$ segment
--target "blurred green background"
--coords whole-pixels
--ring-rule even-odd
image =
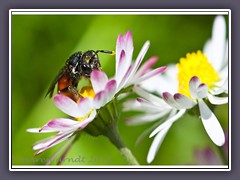
[[[45,98],[45,94],[50,84],[61,68],[64,64],[66,59],[75,51],[95,50],[99,49],[114,50],[118,34],[123,34],[130,30],[132,32],[134,44],[134,59],[137,56],[142,46],[146,40],[150,40],[151,44],[144,61],[153,56],[158,56],[159,60],[155,67],[178,62],[179,58],[185,56],[187,53],[202,49],[205,42],[211,35],[211,30],[214,16],[202,15],[100,15],[12,15],[12,30],[11,34],[12,40],[12,121],[12,165],[39,165],[45,163],[44,158],[49,158],[62,144],[56,146],[35,157],[31,146],[37,141],[50,136],[52,134],[35,134],[27,133],[25,129],[36,127],[40,127],[50,120],[59,117],[63,117],[66,115],[54,106],[52,99]],[[195,164],[193,150],[196,148],[204,148],[208,146],[212,147],[217,150],[213,143],[210,141],[201,123],[200,119],[186,115],[180,120],[176,122],[167,135],[152,165],[180,165]],[[116,148],[104,137],[99,137],[95,138],[83,133],[81,137],[74,145],[67,157],[74,158],[83,157],[87,158],[90,162],[64,162],[63,165],[125,165],[126,163]],[[127,126],[122,120],[126,115],[122,114],[119,123],[119,130],[122,137],[125,142],[142,165],[147,165],[146,158],[152,139],[146,137],[140,145],[135,146],[136,139],[150,124],[135,126]],[[104,54],[99,54],[103,69],[110,77],[114,74],[115,68],[115,57]],[[215,110],[216,114],[224,129],[227,129],[228,121],[228,105],[223,106],[218,106]],[[90,160],[99,158],[95,162]],[[101,158],[106,160],[101,161]]]

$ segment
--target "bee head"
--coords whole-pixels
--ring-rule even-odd
[[[88,50],[90,51],[86,51],[82,56],[80,66],[81,71],[83,76],[87,77],[88,79],[90,76],[91,72],[95,69],[99,69],[101,68],[101,64],[100,63],[99,58],[96,52],[92,50]]]

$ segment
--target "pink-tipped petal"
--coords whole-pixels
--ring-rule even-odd
[[[182,107],[184,108],[182,109],[189,109],[196,105],[197,103],[193,101],[186,96],[182,94],[178,93],[176,93],[175,95],[174,93],[174,98],[177,103]]]
[[[50,121],[39,130],[40,132],[57,131],[67,131],[72,128],[72,127],[78,123],[79,122],[70,119],[62,118],[57,118],[59,119],[55,119]]]
[[[202,84],[199,85],[197,89],[197,97],[199,98],[203,98],[207,97],[208,93],[208,89],[207,85],[202,83]]]
[[[26,131],[32,133],[39,133],[39,130],[42,128],[29,128],[31,129],[27,129]]]
[[[122,81],[118,81],[116,78],[117,82],[117,91],[115,92],[118,92],[121,88],[125,86],[126,83],[130,73],[131,73],[132,67],[133,66],[129,66],[128,70],[126,72],[121,80]]]
[[[150,43],[148,40],[143,46],[137,58],[131,71],[127,80],[127,82],[131,81],[133,77],[141,63],[150,45]]]
[[[147,100],[157,104],[161,106],[168,106],[168,104],[166,104],[164,100],[152,94],[147,92],[141,88],[137,86],[134,86],[133,89],[134,92],[139,95],[145,99],[147,99]]]
[[[225,136],[222,128],[217,118],[216,117],[209,108],[204,102],[202,99],[199,99],[199,108],[202,121],[203,124],[206,131],[210,138],[217,146],[221,146],[224,145],[225,141]]]
[[[164,101],[169,105],[174,108],[179,109],[184,109],[184,106],[182,106],[176,102],[172,94],[168,93],[169,92],[164,92],[162,95]]]
[[[155,64],[158,59],[158,57],[153,57],[151,58],[144,63],[137,72],[135,76],[135,78],[138,78],[143,75],[150,70],[153,65]]]
[[[108,77],[107,76],[103,71],[99,70],[93,70],[91,74],[91,79],[90,77],[92,85],[92,86],[94,90],[95,93],[97,93],[103,90],[105,86],[108,81]]]
[[[201,84],[200,80],[197,76],[193,76],[190,80],[189,82],[189,86],[190,92],[192,98],[198,98],[198,90],[197,90],[200,84]]]
[[[116,70],[115,79],[117,80],[118,84],[122,81],[122,79],[128,70],[128,69],[131,65],[132,61],[133,45],[132,36],[130,31],[128,31],[124,36],[120,35],[119,36],[117,41],[116,50]]]
[[[93,121],[96,116],[96,110],[93,110],[89,116],[89,117],[85,119],[77,124],[75,126],[77,130],[80,130],[86,127],[89,123]]]
[[[73,134],[74,133],[68,133],[64,134],[60,135],[62,136],[57,136],[53,138],[47,139],[49,140],[44,140],[38,143],[33,146],[33,149],[36,150],[41,149],[34,155],[37,155],[50,148],[51,147],[56,145],[60,143],[65,140]]]
[[[164,67],[160,67],[149,72],[145,74],[139,78],[137,79],[133,82],[131,83],[137,84],[149,79],[150,78],[155,76],[158,75],[166,70],[167,66],[162,66]]]
[[[79,118],[86,116],[93,108],[93,104],[92,106],[93,103],[93,100],[89,98],[82,98],[78,103],[77,105],[79,113],[79,116],[75,116]]]
[[[59,94],[54,97],[54,103],[60,110],[69,115],[73,117],[81,117],[82,113],[78,111],[77,103],[73,101],[73,100],[66,96],[61,94]]]
[[[105,89],[107,97],[107,102],[108,102],[112,99],[115,94],[117,88],[117,84],[116,80],[110,80],[106,85]]]
[[[159,104],[155,102],[149,101],[142,98],[138,98],[140,97],[136,98],[136,100],[140,103],[142,104],[140,105],[144,107],[142,108],[148,108],[154,110],[152,111],[156,111],[159,112],[165,110],[163,111],[168,111],[166,110],[170,109],[168,105],[167,107],[166,104],[162,105],[164,104]]]
[[[106,91],[102,91],[98,93],[97,93],[94,98],[93,103],[93,107],[96,109],[98,109],[106,104],[107,100],[107,96]]]
[[[126,43],[126,50],[130,50],[128,51],[132,53],[133,49],[133,40],[131,31],[127,31],[126,35],[125,33]]]
[[[129,63],[126,63],[126,54],[124,50],[122,50],[119,58],[119,62],[116,70],[115,79],[117,80],[118,84],[121,82],[130,65]]]

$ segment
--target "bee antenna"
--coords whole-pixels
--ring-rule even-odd
[[[116,54],[115,51],[103,50],[97,50],[96,53],[97,55],[98,52],[103,53],[114,55]]]

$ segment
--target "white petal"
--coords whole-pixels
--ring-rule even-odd
[[[137,72],[134,77],[134,81],[135,80],[141,76],[143,75],[150,70],[151,67],[155,64],[158,59],[158,57],[153,57],[151,58],[144,63]]]
[[[116,93],[120,91],[125,85],[126,84],[130,73],[131,73],[132,67],[133,66],[129,66],[125,74],[123,72],[123,76],[120,80],[120,82],[118,78],[117,80],[118,77],[115,77],[117,82],[117,89]]]
[[[160,147],[166,135],[172,124],[171,123],[167,125],[162,131],[157,134],[152,143],[148,153],[147,160],[148,163],[151,163],[154,159],[158,150]]]
[[[151,101],[146,100],[142,98],[137,98],[136,100],[145,108],[147,107],[152,109],[154,110],[161,111],[170,109],[172,108],[168,108],[170,107],[165,105],[167,104],[158,104]]]
[[[197,95],[198,91],[197,90],[200,84],[201,84],[200,80],[197,76],[193,76],[190,80],[189,82],[189,86],[191,97],[195,99],[196,98],[198,98],[198,93]]]
[[[82,115],[82,114],[79,110],[76,102],[73,101],[73,100],[66,96],[61,94],[57,94],[59,95],[54,96],[54,103],[60,110],[69,115],[73,117],[81,117]]]
[[[126,58],[126,54],[124,50],[122,50],[119,59],[120,57],[117,69],[115,76],[115,78],[119,85],[122,80],[124,76],[129,68],[130,65],[127,65],[130,63],[126,63],[127,59]]]
[[[226,36],[226,26],[225,21],[223,16],[217,16],[214,21],[212,31],[212,37],[208,46],[208,48],[211,50],[206,50],[206,52],[205,52],[209,60],[212,64],[214,68],[218,71],[220,70],[223,62],[225,50]]]
[[[208,98],[211,103],[211,104],[218,105],[224,104],[228,103],[228,97],[220,97],[214,96],[210,94],[208,94]]]
[[[94,98],[93,102],[93,106],[95,109],[99,109],[101,107],[106,104],[107,100],[107,96],[106,91],[102,91],[98,93],[97,93]]]
[[[130,31],[128,31],[124,36],[120,35],[119,35],[116,46],[116,65],[115,78],[118,84],[119,85],[122,81],[123,77],[124,77],[128,70],[131,65],[132,61],[133,47],[133,43],[132,36]]]
[[[87,118],[75,125],[76,130],[80,130],[86,127],[89,123],[93,121],[96,116],[97,112],[96,114],[96,110],[92,110],[92,111],[88,118]]]
[[[111,80],[106,84],[105,89],[107,97],[107,102],[111,101],[113,98],[116,92],[117,84],[116,80]]]
[[[176,93],[175,95],[174,93],[174,98],[177,103],[182,107],[184,108],[182,109],[189,109],[196,105],[196,102],[193,101],[186,96],[182,94],[178,93]]]
[[[92,110],[93,106],[93,100],[89,98],[81,98],[77,105],[78,106],[79,116],[74,116],[80,118],[85,116]]]
[[[221,126],[217,118],[216,117],[204,102],[203,100],[199,99],[199,108],[201,116],[202,121],[205,129],[207,133],[211,139],[216,145],[221,146],[225,143],[225,136]]]
[[[152,77],[156,76],[160,74],[164,71],[166,71],[164,70],[168,67],[164,66],[162,67],[160,67],[149,72],[148,72],[142,76],[137,79],[131,82],[134,84],[137,84],[149,79]]]
[[[218,87],[214,87],[214,88],[210,90],[211,94],[216,95],[220,95],[218,94],[224,93],[228,94],[228,78],[224,79],[226,80],[223,80],[215,85]]]
[[[149,137],[151,138],[152,137],[165,128],[170,124],[171,124],[180,118],[186,111],[184,108],[183,110],[181,110],[176,114],[168,119],[154,130],[150,135]]]
[[[152,122],[159,119],[168,113],[170,112],[168,111],[165,111],[161,112],[153,114],[147,114],[134,116],[130,118],[128,118],[124,121],[129,125],[138,125],[146,123]]]
[[[65,142],[65,144],[60,147],[50,158],[49,157],[45,165],[50,165],[51,161],[52,163],[54,159],[66,148],[66,149],[70,147],[72,144],[72,143],[74,140],[76,136],[77,135],[73,135],[72,138],[71,136],[67,142]]]
[[[142,61],[150,45],[150,43],[148,40],[143,46],[137,58],[131,71],[128,78],[127,79],[127,86],[131,84],[132,83],[131,81],[136,72]]]
[[[226,66],[228,63],[228,41],[227,39],[225,47],[225,51],[223,60],[222,67]]]
[[[132,59],[133,47],[133,43],[132,36],[130,31],[128,31],[124,36],[120,35],[119,34],[118,39],[116,45],[116,67],[115,65],[116,71],[115,70],[117,76],[118,75],[124,72],[119,72],[119,68],[120,58],[122,51],[124,51],[126,58],[124,62],[124,64],[127,68],[128,67],[131,65]]]
[[[221,70],[220,72],[219,70],[219,75],[221,80],[227,78],[228,78],[228,64],[226,64]]]
[[[201,85],[200,79],[196,76],[194,76],[190,79],[189,84],[190,93],[192,98],[204,98],[206,97],[208,93],[208,89],[207,85],[202,83]]]
[[[78,123],[78,121],[73,120],[65,118],[57,118],[59,119],[55,119],[50,121],[39,130],[41,132],[58,131],[67,131],[72,128],[72,127]]]
[[[70,132],[70,133],[63,134],[59,136],[57,136],[44,140],[41,141],[35,144],[33,147],[34,150],[38,150],[40,149],[40,151],[39,151],[35,154],[39,154],[44,151],[50,148],[51,147],[56,145],[65,140],[73,134],[73,133]]]
[[[146,102],[149,102],[149,103],[140,103],[139,101],[135,100],[129,100],[123,103],[123,109],[121,110],[126,111],[140,111],[148,113],[160,112],[158,111],[162,110],[162,108],[160,109],[161,106],[157,106],[154,104],[153,104],[148,101]]]
[[[125,35],[124,37],[126,42],[125,41],[126,45],[125,46],[126,50],[129,50],[126,52],[129,52],[129,55],[132,54],[133,50],[133,39],[131,31],[128,31]]]
[[[218,82],[214,85],[217,86],[210,89],[210,93],[213,95],[218,95],[222,93],[224,93],[228,94],[228,77],[224,79],[223,79],[219,82]]]
[[[97,70],[93,70],[91,74],[91,77],[90,77],[93,89],[94,89],[95,94],[103,90],[105,86],[108,81],[108,77],[107,76],[103,71]]]
[[[203,98],[207,97],[208,93],[208,86],[205,84],[200,84],[197,89],[197,98]]]
[[[140,86],[148,91],[152,92],[156,92],[159,94],[161,94],[166,91],[172,93],[172,94],[176,92],[177,92],[178,88],[177,71],[176,65],[169,65],[165,71],[159,75],[154,76],[150,78],[146,81],[141,82]]]
[[[32,133],[39,133],[39,130],[42,128],[29,128],[31,129],[27,129],[26,131]]]
[[[177,109],[184,109],[185,106],[181,106],[181,104],[177,103],[174,98],[173,95],[167,92],[164,92],[162,95],[164,101],[170,106]]]
[[[212,52],[212,43],[211,39],[208,39],[205,43],[203,48],[203,52],[208,58],[209,59],[212,55],[211,56]]]
[[[137,86],[134,86],[133,89],[134,92],[142,97],[147,100],[153,103],[155,103],[159,105],[160,106],[164,106],[168,107],[167,106],[169,107],[165,102],[164,100],[152,94],[145,91],[141,88]]]
[[[51,130],[41,131],[40,132],[41,128],[29,128],[31,129],[27,129],[26,131],[32,133],[44,133],[55,132],[58,130]]]

